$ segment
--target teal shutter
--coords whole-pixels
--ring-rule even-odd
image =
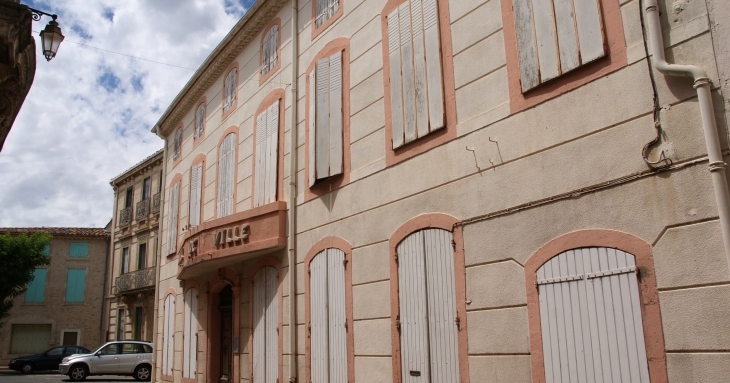
[[[45,284],[47,269],[43,268],[39,268],[34,271],[34,279],[28,283],[27,288],[25,295],[24,302],[44,302],[44,296]]]
[[[51,244],[47,244],[44,246],[43,253],[46,257],[47,256],[49,255],[50,245]]]
[[[85,280],[85,269],[68,269],[67,279],[66,294],[66,302],[83,302],[84,298]]]
[[[88,257],[88,243],[82,242],[72,242],[70,245],[70,257]]]

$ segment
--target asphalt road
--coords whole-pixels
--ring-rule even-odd
[[[57,371],[41,372],[25,375],[14,371],[4,370],[0,370],[0,383],[45,383],[70,382],[70,379],[64,375],[60,375]],[[92,376],[87,378],[84,382],[136,382],[132,377],[118,376]]]

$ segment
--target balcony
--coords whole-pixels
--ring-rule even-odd
[[[178,273],[177,278],[183,280],[213,272],[222,267],[238,264],[243,261],[283,249],[286,245],[286,217],[287,203],[282,201],[277,201],[263,206],[237,213],[221,218],[206,222],[188,231],[183,240],[178,246]]]
[[[155,287],[155,267],[150,267],[145,269],[123,274],[115,279],[114,294],[124,294],[135,291]]]
[[[156,193],[152,198],[151,214],[152,213],[158,213],[160,212],[161,198],[161,193]]]
[[[124,226],[129,225],[132,219],[132,208],[131,206],[120,210],[118,224],[120,226]]]
[[[136,204],[136,214],[135,214],[137,221],[142,220],[146,218],[150,213],[150,198],[148,198],[141,201]]]

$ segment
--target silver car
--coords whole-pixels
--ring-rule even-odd
[[[116,341],[107,343],[91,354],[81,354],[65,357],[59,366],[60,373],[67,376],[73,381],[81,381],[92,375],[125,375],[132,376],[139,381],[150,381],[151,375],[152,343],[140,341]]]

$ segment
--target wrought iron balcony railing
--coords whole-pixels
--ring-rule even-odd
[[[131,222],[132,218],[132,208],[131,206],[120,210],[118,223],[121,227],[123,225],[127,225]]]
[[[115,279],[114,294],[122,294],[133,291],[149,288],[155,288],[155,267],[150,267],[145,269],[123,274]]]
[[[153,213],[157,213],[160,211],[161,199],[161,193],[156,193],[152,198],[152,203],[151,212]]]
[[[149,214],[150,212],[150,198],[148,198],[141,201],[136,204],[136,213],[135,215],[137,220],[145,219]]]

